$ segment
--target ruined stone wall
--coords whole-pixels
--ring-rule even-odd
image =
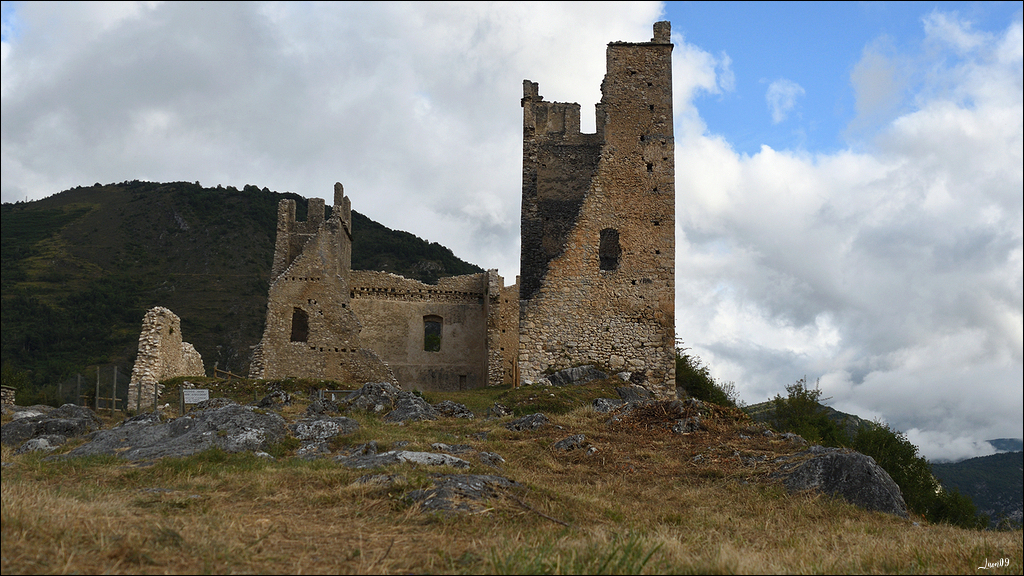
[[[498,346],[501,358],[500,371],[500,379],[492,376],[491,385],[509,384],[518,385],[519,381],[518,372],[519,342],[519,276],[516,283],[509,286],[503,286],[500,291],[500,302],[498,326],[499,332],[499,342]],[[496,367],[492,363],[491,370]]]
[[[180,376],[205,376],[201,356],[190,343],[182,341],[179,317],[167,308],[155,307],[148,311],[143,320],[139,343],[137,358],[132,371],[128,394],[128,409],[142,409],[152,407],[155,395],[163,391],[158,389],[160,381]]]
[[[250,373],[253,378],[301,377],[331,379],[358,385],[368,382],[390,382],[411,390],[461,390],[504,383],[518,352],[518,313],[508,314],[502,298],[502,279],[496,271],[441,279],[435,286],[389,273],[351,270],[351,204],[338,183],[335,190],[335,207],[326,220],[324,202],[310,199],[307,222],[296,222],[294,200],[280,201],[276,245],[265,332],[260,344],[255,347]]]
[[[504,287],[504,281],[496,269],[487,271],[490,277],[489,290],[488,331],[488,362],[489,386],[518,383],[517,366],[519,348],[519,297],[518,276],[516,284]]]
[[[16,389],[12,387],[6,386],[2,386],[2,390],[0,390],[0,405],[5,407],[15,406]]]
[[[250,370],[250,378],[278,378],[295,377],[329,379],[360,385],[367,382],[398,383],[393,373],[360,338],[361,324],[351,309],[348,286],[351,258],[351,205],[340,184],[336,184],[333,210],[330,218],[325,220],[325,208],[322,199],[310,199],[308,207],[308,216],[306,222],[296,222],[294,200],[282,200],[279,206],[278,232],[273,269],[279,271],[272,281],[269,293],[266,325],[263,338],[256,348]]]
[[[362,323],[364,340],[392,370],[403,388],[430,391],[454,391],[481,387],[494,382],[490,372],[491,342],[497,342],[497,311],[491,308],[493,285],[501,285],[501,278],[494,272],[441,278],[437,285],[430,285],[390,273],[371,271],[351,271],[350,294],[352,309]],[[437,349],[427,346],[427,322],[436,322],[440,331]]]
[[[597,111],[597,134],[579,134],[578,107],[542,101],[536,83],[524,82],[524,150],[519,369],[524,382],[539,379],[544,372],[592,362],[615,371],[631,371],[642,377],[651,389],[663,395],[674,394],[674,146],[671,77],[671,50],[669,22],[658,22],[651,43],[612,42],[607,47],[607,70]]]

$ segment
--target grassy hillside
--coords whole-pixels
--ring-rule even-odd
[[[115,363],[129,370],[134,359],[142,316],[152,306],[165,306],[181,317],[183,334],[202,355],[208,371],[214,366],[239,373],[247,372],[251,348],[262,335],[279,200],[289,198],[297,200],[297,217],[305,220],[306,202],[296,194],[275,192],[254,186],[205,188],[196,183],[130,182],[74,188],[39,201],[2,205],[2,316],[2,355],[5,383],[35,387],[51,384],[93,364]],[[483,271],[456,258],[448,249],[403,232],[393,231],[354,211],[353,268],[385,270],[434,283],[439,277]]]
[[[984,570],[984,574],[1021,573],[1022,545],[1021,530],[1001,532],[969,530],[870,512],[819,494],[789,494],[769,476],[779,465],[775,460],[803,447],[758,433],[759,427],[734,408],[715,408],[704,420],[706,430],[682,435],[670,432],[661,412],[641,410],[615,423],[587,406],[584,398],[613,395],[614,382],[596,381],[576,388],[487,388],[464,393],[424,394],[429,402],[451,399],[477,410],[478,418],[413,422],[400,427],[365,413],[349,414],[360,422],[360,430],[332,444],[335,454],[375,440],[381,451],[409,442],[404,449],[430,451],[432,443],[461,444],[500,455],[506,460],[494,469],[471,457],[468,469],[401,464],[373,470],[348,469],[329,457],[315,460],[296,458],[294,440],[271,448],[274,459],[212,451],[188,457],[129,464],[115,457],[47,459],[38,454],[15,455],[3,447],[3,573],[406,573],[496,574],[887,573],[974,574],[980,566],[1006,559],[1010,565]],[[448,514],[425,510],[410,500],[413,491],[430,487],[435,474],[496,474],[517,482],[520,487],[494,494],[470,513]],[[481,410],[497,401],[523,414],[544,408],[552,423],[534,431],[511,431],[503,427],[511,418],[484,419]],[[214,393],[252,402],[255,383],[206,381]],[[303,414],[307,405],[301,393],[316,382],[281,382],[296,394],[295,403],[279,410],[290,422]],[[584,434],[586,448],[565,452],[551,446],[571,434]],[[392,483],[363,483],[358,479],[371,474],[391,474]],[[160,401],[173,402],[173,391]]]

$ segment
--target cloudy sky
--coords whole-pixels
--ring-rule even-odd
[[[537,81],[546,100],[580,102],[584,130],[593,130],[607,42],[649,40],[655,20],[673,21],[677,189],[677,335],[749,404],[767,400],[801,377],[819,382],[831,406],[905,430],[928,458],[956,458],[992,452],[983,439],[1022,436],[1022,20],[1020,3],[636,3],[380,4],[366,3],[3,3],[2,10],[2,200],[8,202],[38,199],[74,186],[136,179],[263,187],[330,199],[334,182],[342,181],[355,209],[384,224],[445,245],[470,262],[500,271],[510,283],[518,272],[522,80]]]

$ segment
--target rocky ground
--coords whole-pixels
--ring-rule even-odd
[[[411,491],[406,495],[425,511],[472,512],[499,495],[520,501],[525,487],[501,474],[503,455],[485,448],[489,427],[553,438],[549,449],[577,459],[596,458],[621,468],[623,474],[657,474],[652,461],[633,457],[637,450],[663,446],[670,437],[688,437],[686,457],[691,467],[720,473],[724,466],[745,469],[751,481],[780,482],[791,492],[818,491],[840,497],[862,508],[907,517],[907,509],[896,484],[871,458],[852,451],[809,446],[799,436],[775,433],[763,425],[753,423],[740,411],[694,400],[655,400],[647,391],[626,382],[615,388],[617,397],[592,400],[591,410],[604,415],[609,436],[600,438],[553,424],[542,411],[515,418],[510,409],[496,402],[485,414],[475,414],[464,405],[448,400],[430,404],[421,396],[381,383],[368,383],[338,402],[311,400],[303,413],[282,409],[300,401],[280,389],[247,406],[225,398],[214,398],[198,405],[186,415],[175,417],[161,410],[139,414],[106,428],[90,409],[76,406],[14,408],[10,422],[3,425],[0,440],[17,454],[33,451],[54,452],[53,459],[107,454],[133,462],[185,456],[214,448],[230,453],[248,451],[265,458],[284,457],[332,460],[341,466],[368,471],[357,482],[388,484],[402,483],[402,476],[388,471],[403,462],[442,470],[465,469],[477,463],[493,468],[494,474],[436,474],[433,487]],[[485,419],[491,424],[458,444],[430,443],[429,450],[408,448],[422,443],[415,437],[389,441],[384,451],[376,440],[354,443],[345,441],[356,433],[367,417],[400,427],[412,422],[454,419]],[[571,373],[552,377],[562,386],[575,386]],[[74,449],[66,450],[59,447],[76,438]],[[583,370],[583,381],[593,380],[592,374]]]

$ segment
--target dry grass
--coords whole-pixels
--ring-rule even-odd
[[[552,425],[533,432],[511,432],[500,426],[505,420],[446,420],[397,426],[360,416],[363,427],[347,444],[376,440],[385,448],[396,440],[410,440],[412,449],[428,449],[432,442],[467,443],[507,459],[499,473],[527,487],[487,504],[480,513],[455,516],[424,513],[403,498],[408,491],[430,485],[431,470],[406,465],[387,472],[404,474],[405,480],[389,487],[353,483],[364,471],[347,470],[329,459],[310,462],[289,458],[267,461],[248,454],[204,453],[193,457],[138,464],[111,458],[45,460],[41,455],[2,453],[2,573],[601,573],[1021,573],[1022,532],[970,531],[867,512],[833,499],[812,494],[791,496],[766,478],[773,466],[750,458],[791,453],[794,447],[762,435],[737,411],[718,410],[705,432],[677,436],[665,428],[666,416],[651,412],[609,426],[608,417],[583,408],[552,418]],[[552,451],[552,442],[582,432],[596,453]],[[475,462],[469,473],[495,474],[494,469]],[[1009,567],[978,570],[1003,558],[1009,558]],[[470,436],[487,431],[486,441]]]

